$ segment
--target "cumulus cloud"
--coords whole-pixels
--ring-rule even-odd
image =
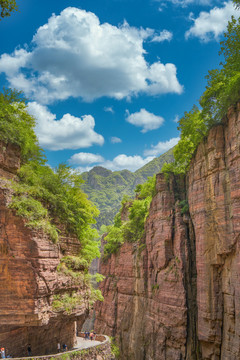
[[[38,28],[30,46],[23,49],[17,49],[11,54],[3,54],[0,59],[0,71],[5,73],[11,87],[23,90],[26,96],[43,104],[51,103],[56,100],[63,100],[70,97],[81,98],[88,101],[104,96],[120,99],[135,96],[141,92],[146,94],[181,93],[183,88],[178,82],[175,65],[170,63],[164,64],[157,62],[150,65],[145,59],[145,51],[143,47],[143,42],[155,36],[154,30],[148,29],[130,27],[126,22],[122,25],[117,27],[107,23],[100,24],[98,17],[93,13],[72,7],[67,7],[58,16],[52,15],[46,24]]]
[[[219,40],[219,36],[223,34],[227,27],[228,22],[231,18],[232,15],[239,16],[239,11],[236,9],[231,1],[225,2],[223,7],[219,8],[215,7],[208,12],[200,12],[199,16],[195,19],[193,18],[193,14],[190,14],[190,18],[194,23],[193,25],[185,34],[186,39],[193,37],[198,37],[201,41],[206,42],[213,40]]]
[[[122,141],[120,138],[116,137],[111,137],[110,141],[111,141],[112,144],[121,143]]]
[[[161,2],[161,6],[159,8],[160,13],[162,10],[163,12],[163,8],[166,7],[166,3],[170,3],[176,6],[178,6],[184,8],[185,8],[190,5],[211,6],[212,0],[165,0],[164,2],[161,0],[157,0],[155,1]]]
[[[159,35],[155,35],[152,39],[151,41],[154,42],[160,42],[167,41],[171,41],[173,36],[172,32],[171,32],[167,30],[162,30],[164,31],[161,31]]]
[[[173,121],[173,122],[178,123],[180,118],[179,119],[179,115],[176,115]]]
[[[69,160],[69,163],[73,165],[91,164],[94,163],[100,163],[104,161],[104,158],[100,155],[97,154],[80,152],[80,153],[73,154]]]
[[[110,113],[114,114],[114,110],[113,107],[104,107],[104,111],[106,112],[110,112]]]
[[[126,110],[127,115],[126,120],[128,122],[136,126],[142,127],[141,133],[145,133],[148,131],[157,129],[163,124],[164,120],[161,116],[157,116],[152,113],[151,113],[144,109],[142,109],[138,112],[130,114],[128,110]]]
[[[85,167],[80,166],[75,169],[79,171],[82,172],[89,171],[93,166],[100,165],[108,169],[113,171],[117,171],[126,169],[134,172],[135,171],[149,162],[154,159],[155,156],[142,157],[138,155],[130,156],[125,155],[127,154],[121,154],[117,156],[112,160],[107,160],[101,161],[104,159],[101,157],[100,161],[93,161],[94,165],[92,166],[83,166]],[[79,154],[75,154],[68,160],[72,164],[79,165],[85,163],[83,162],[77,162],[79,157]],[[84,160],[88,158],[90,159],[89,164],[90,164],[91,159],[93,160],[95,156],[100,156],[98,155],[85,153],[84,155],[80,155],[81,160]],[[71,160],[74,158],[75,156],[75,160]],[[86,162],[85,162],[86,165],[88,163]],[[84,153],[79,153],[82,154]]]
[[[37,121],[36,132],[41,146],[46,149],[53,150],[88,148],[93,145],[101,145],[104,143],[104,139],[102,135],[98,134],[94,131],[95,121],[91,115],[85,115],[80,118],[73,116],[69,114],[65,114],[61,119],[57,120],[56,115],[51,113],[46,107],[35,102],[30,102],[28,105],[28,112],[35,117]]]
[[[145,158],[140,157],[142,156],[136,155],[132,156],[128,156],[124,154],[120,154],[111,161],[106,161],[101,165],[108,169],[115,171],[120,170],[127,169],[131,171],[134,171],[138,169],[146,164],[152,160],[156,156],[149,156]]]
[[[147,156],[157,156],[167,151],[171,148],[175,146],[178,142],[180,139],[178,136],[177,138],[173,138],[169,140],[164,142],[160,142],[156,145],[152,145],[151,148],[144,151],[144,155]]]

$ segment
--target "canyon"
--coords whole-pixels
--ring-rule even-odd
[[[168,179],[164,174],[158,174],[156,182],[156,194],[153,198],[145,225],[145,233],[139,243],[124,243],[116,255],[112,254],[108,260],[100,262],[100,272],[107,277],[100,285],[104,298],[104,303],[98,302],[95,308],[96,312],[95,330],[115,337],[120,349],[121,359],[136,360],[178,360],[182,359],[193,360],[236,360],[240,358],[240,214],[240,103],[235,107],[231,107],[222,123],[211,128],[207,138],[198,146],[186,175],[169,175]]]
[[[24,218],[16,215],[15,211],[8,207],[12,196],[12,191],[8,181],[16,178],[16,173],[20,166],[20,148],[16,146],[0,142],[0,300],[0,345],[5,347],[8,355],[17,356],[27,356],[27,345],[31,343],[32,355],[39,355],[57,352],[57,343],[66,343],[70,349],[74,345],[76,334],[76,327],[81,328],[89,310],[88,292],[84,284],[75,283],[74,278],[56,270],[63,255],[78,255],[81,245],[76,237],[62,233],[57,244],[53,243],[46,234],[39,230],[27,227]],[[55,295],[75,292],[82,296],[82,302],[70,314],[65,311],[54,311],[52,304]]]

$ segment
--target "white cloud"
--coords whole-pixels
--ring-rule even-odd
[[[120,138],[116,137],[111,137],[110,141],[111,141],[112,144],[121,143],[122,141]]]
[[[173,122],[178,123],[179,121],[179,115],[176,115],[173,121]]]
[[[131,171],[135,171],[149,162],[155,157],[153,156],[149,156],[145,158],[140,157],[142,156],[136,155],[132,156],[128,156],[124,154],[120,154],[111,161],[106,161],[102,164],[101,165],[108,169],[115,171],[120,170],[127,169]]]
[[[178,142],[180,139],[178,136],[177,138],[173,138],[169,140],[164,142],[160,142],[156,145],[154,146],[152,145],[150,149],[145,150],[144,153],[145,156],[157,156],[167,151],[171,148],[175,146]]]
[[[69,163],[73,165],[89,164],[96,163],[100,163],[104,161],[104,158],[100,155],[97,154],[80,152],[80,153],[73,154],[69,160]]]
[[[154,159],[155,156],[148,156],[144,158],[138,155],[130,156],[125,155],[127,154],[121,154],[117,156],[112,160],[104,160],[101,156],[98,161],[92,161],[96,156],[96,160],[98,155],[86,153],[79,153],[82,155],[77,154],[73,155],[69,160],[70,163],[74,165],[75,164],[77,165],[87,163],[87,157],[90,161],[88,163],[94,163],[94,166],[98,166],[99,165],[103,167],[113,171],[117,171],[126,169],[134,172],[135,171],[149,162]],[[92,170],[93,166],[78,166],[75,170],[82,172]],[[80,159],[80,161],[77,160]]]
[[[170,63],[164,64],[159,62],[150,64],[145,60],[145,51],[143,47],[143,42],[155,36],[155,32],[150,29],[138,29],[130,26],[126,23],[118,27],[107,23],[100,24],[98,17],[94,13],[71,7],[62,10],[60,16],[52,15],[46,24],[38,28],[29,48],[15,50],[11,55],[3,54],[0,59],[0,72],[5,72],[10,86],[24,91],[26,96],[41,103],[46,104],[58,100],[63,100],[70,97],[81,98],[88,101],[104,96],[120,99],[138,95],[140,93],[152,94],[175,93],[181,94],[182,90],[177,78],[175,65]]]
[[[230,0],[229,2],[225,2],[222,8],[215,7],[208,12],[200,12],[199,16],[195,20],[190,13],[190,19],[194,22],[193,26],[185,33],[186,40],[190,37],[198,37],[202,41],[207,42],[211,40],[218,40],[220,35],[226,30],[228,22],[231,18],[232,15],[239,16],[239,11],[235,9],[233,4]]]
[[[127,111],[126,110],[127,114],[126,121],[136,126],[137,126],[144,128],[140,131],[144,133],[148,131],[157,129],[163,124],[164,120],[161,116],[157,116],[152,113],[151,113],[144,109],[139,110],[141,111],[131,114]]]
[[[163,12],[163,8],[166,7],[166,3],[171,3],[176,6],[181,6],[179,7],[185,8],[190,5],[210,6],[212,2],[212,0],[163,0],[165,1],[159,0],[155,0],[161,3],[161,5],[159,8],[160,13],[162,10]]]
[[[80,166],[74,169],[74,170],[79,173],[89,172],[94,166],[88,166],[82,167]]]
[[[56,115],[51,113],[46,107],[35,102],[30,102],[28,105],[28,110],[30,114],[34,116],[37,121],[36,132],[41,146],[46,149],[53,150],[88,148],[94,144],[101,145],[104,143],[104,139],[102,135],[98,134],[94,131],[95,121],[91,115],[85,115],[80,118],[73,116],[69,114],[65,114],[60,120],[56,120]]]
[[[106,112],[110,112],[110,113],[114,114],[114,112],[113,107],[104,107],[104,111]]]
[[[164,31],[161,31],[159,35],[155,35],[152,39],[151,41],[154,42],[160,42],[167,41],[171,41],[173,36],[172,32],[171,32],[167,30],[162,30]]]

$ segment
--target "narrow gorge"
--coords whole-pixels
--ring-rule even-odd
[[[100,264],[100,272],[107,277],[100,286],[104,297],[104,303],[97,302],[95,329],[114,337],[119,345],[122,360],[178,360],[182,359],[193,360],[236,360],[240,358],[240,287],[239,283],[240,265],[240,150],[240,104],[235,108],[230,108],[223,124],[212,127],[208,135],[198,147],[192,159],[186,176],[166,176],[158,173],[156,184],[156,194],[153,199],[145,226],[144,236],[139,243],[123,243],[119,252]]]

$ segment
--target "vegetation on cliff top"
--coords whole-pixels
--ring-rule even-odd
[[[83,193],[80,187],[82,180],[81,176],[66,165],[60,164],[57,168],[53,170],[46,164],[46,160],[42,150],[39,146],[35,131],[34,133],[35,122],[34,118],[28,114],[25,101],[19,92],[8,90],[0,94],[0,138],[3,142],[15,144],[20,147],[21,155],[21,167],[18,173],[18,181],[12,181],[11,187],[14,193],[11,204],[9,206],[15,210],[17,214],[26,218],[26,225],[35,229],[41,229],[45,232],[56,242],[62,230],[77,237],[81,243],[81,256],[89,265],[92,259],[100,255],[99,250],[98,243],[95,241],[98,235],[96,230],[90,226],[95,223],[95,218],[99,213],[96,207],[87,199],[87,195]]]
[[[225,39],[221,43],[221,49],[219,54],[223,55],[224,61],[220,63],[220,69],[211,70],[206,77],[207,81],[206,89],[200,99],[200,103],[201,111],[195,104],[190,112],[185,112],[184,116],[180,119],[178,129],[181,130],[181,137],[179,142],[175,147],[173,152],[175,161],[169,164],[164,164],[162,171],[166,174],[172,172],[177,174],[186,172],[189,166],[192,157],[198,145],[203,139],[211,128],[223,121],[229,107],[237,103],[240,97],[240,18],[236,19],[232,16],[232,20],[228,23],[227,31],[224,35]],[[239,8],[240,0],[235,0],[235,4]]]
[[[136,194],[136,198],[132,200],[127,196],[123,198],[122,202],[122,206],[120,210],[115,217],[114,224],[107,227],[102,226],[101,230],[108,233],[104,239],[106,243],[104,247],[104,258],[106,259],[113,253],[117,253],[121,245],[125,242],[138,242],[142,238],[144,231],[144,226],[146,218],[147,218],[150,205],[152,198],[155,194],[156,176],[152,176],[154,177],[149,177],[146,183],[137,185],[135,190]],[[126,214],[126,221],[122,220],[122,214],[124,211]]]
[[[21,156],[21,166],[18,172],[18,179],[12,180],[9,185],[14,192],[9,207],[15,210],[17,215],[24,217],[26,226],[41,230],[47,234],[53,242],[57,242],[61,231],[77,238],[81,244],[81,249],[78,256],[67,256],[62,258],[57,270],[72,279],[72,284],[85,289],[84,294],[80,294],[76,291],[55,296],[52,303],[53,311],[62,311],[70,314],[85,301],[87,300],[90,306],[97,300],[103,300],[100,290],[94,289],[91,282],[91,276],[88,272],[89,265],[93,259],[100,256],[99,245],[97,241],[98,233],[92,226],[95,222],[95,218],[99,213],[96,207],[87,199],[87,195],[81,190],[80,185],[83,181],[80,175],[64,164],[60,164],[56,169],[52,169],[47,165],[43,152],[39,146],[34,130],[35,120],[28,114],[25,101],[19,92],[8,90],[0,94],[0,138],[3,142],[18,145]],[[102,280],[101,276],[97,274],[94,281]]]

